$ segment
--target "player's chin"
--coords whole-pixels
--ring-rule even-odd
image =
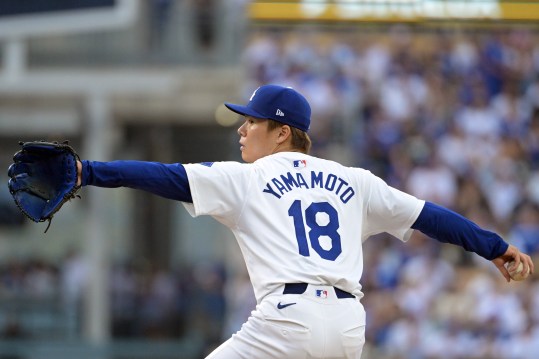
[[[249,155],[245,152],[244,151],[243,147],[242,145],[241,152],[241,156],[243,161],[246,162],[250,162],[249,159]]]
[[[252,157],[255,157],[253,156],[248,152],[247,152],[242,149],[241,156],[242,156],[242,160],[247,163],[251,163],[255,161],[257,159]]]

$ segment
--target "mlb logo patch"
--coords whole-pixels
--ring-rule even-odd
[[[328,297],[328,291],[326,290],[316,290],[316,296],[320,298],[325,299]]]
[[[306,160],[294,160],[293,162],[294,168],[305,168],[307,165]]]

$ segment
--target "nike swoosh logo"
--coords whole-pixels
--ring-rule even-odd
[[[294,303],[281,304],[281,303],[280,301],[277,305],[278,310],[279,309],[282,309],[292,305],[296,304],[298,303],[292,302]]]

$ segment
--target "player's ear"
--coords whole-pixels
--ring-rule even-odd
[[[289,138],[291,138],[291,129],[289,125],[281,125],[278,132],[277,143],[279,144],[284,143]]]

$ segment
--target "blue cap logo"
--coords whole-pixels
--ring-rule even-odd
[[[311,109],[309,104],[305,97],[290,87],[286,87],[275,85],[265,85],[256,89],[251,96],[249,102],[246,106],[228,103],[224,105],[232,111],[244,116],[248,116],[265,119],[271,119],[281,123],[295,127],[305,132],[309,131],[310,123]]]

